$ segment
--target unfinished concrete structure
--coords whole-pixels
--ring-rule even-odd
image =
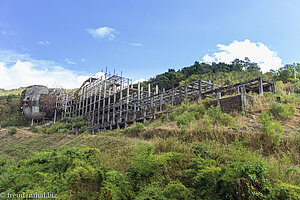
[[[228,86],[220,86],[207,81],[199,80],[166,91],[163,89],[159,91],[157,84],[154,90],[149,83],[147,92],[138,83],[135,89],[129,79],[116,75],[106,77],[106,75],[100,78],[89,78],[77,91],[73,92],[60,91],[57,95],[54,122],[57,117],[56,113],[63,117],[82,117],[86,119],[89,125],[97,131],[103,131],[126,126],[133,123],[140,122],[144,122],[147,120],[155,119],[163,113],[171,113],[170,106],[179,105],[184,103],[185,99],[196,100],[200,101],[208,96],[216,99],[217,105],[222,106],[222,101],[225,102],[222,98],[223,95],[235,95],[235,99],[240,97],[241,109],[246,110],[248,92],[256,92],[262,96],[264,92],[275,92],[275,84],[262,78],[259,78],[236,84]],[[226,99],[230,101],[227,96]]]

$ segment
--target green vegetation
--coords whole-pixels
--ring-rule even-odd
[[[8,134],[13,135],[17,132],[17,128],[13,127],[12,127],[8,129]]]
[[[77,118],[63,118],[54,124],[49,128],[44,129],[44,132],[48,134],[60,133],[65,134],[76,134],[89,133],[90,130],[92,130],[87,124],[87,123],[83,118],[79,118],[79,117]]]
[[[4,127],[11,126],[23,126],[27,125],[27,120],[21,115],[19,110],[20,110],[19,106],[20,96],[16,95],[9,94],[8,96],[0,96],[0,126]]]
[[[37,126],[22,127],[26,121],[18,113],[18,96],[7,91],[1,90],[0,97],[0,171],[0,193],[39,193],[48,192],[56,194],[58,199],[160,199],[164,200],[213,199],[300,199],[300,156],[299,152],[300,140],[299,105],[300,107],[299,80],[292,78],[294,67],[286,66],[276,72],[263,73],[264,78],[277,80],[277,94],[265,93],[263,98],[251,93],[254,102],[247,112],[223,113],[219,107],[205,108],[204,104],[186,101],[184,105],[168,108],[174,111],[168,115],[163,114],[161,118],[153,122],[137,123],[123,129],[90,134],[92,130],[82,118],[63,118],[49,127]],[[168,88],[172,87],[172,78],[175,86],[200,78],[211,79],[214,83],[220,76],[219,84],[229,84],[252,78],[261,75],[256,64],[246,59],[245,61],[236,60],[230,65],[222,63],[204,64],[196,63],[179,71],[171,70],[150,80],[154,84]],[[275,103],[278,95],[281,99],[281,104]]]
[[[287,104],[283,104],[273,102],[270,110],[273,115],[274,116],[283,120],[287,120],[291,118],[294,114],[295,116],[296,110],[295,105]]]

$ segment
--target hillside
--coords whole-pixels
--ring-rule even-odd
[[[299,81],[279,79],[277,83],[277,94],[266,92],[263,97],[250,93],[254,103],[249,105],[247,112],[233,111],[229,113],[224,113],[217,107],[206,107],[200,102],[189,102],[174,108],[174,112],[168,116],[164,115],[159,119],[144,124],[138,123],[123,129],[117,129],[92,135],[86,122],[80,118],[64,118],[50,126],[28,126],[23,118],[18,113],[18,96],[10,94],[6,90],[5,95],[0,97],[2,107],[0,122],[2,126],[0,133],[0,192],[15,194],[27,194],[48,192],[55,195],[59,199],[213,199],[300,199],[300,95],[297,90]],[[281,76],[279,72],[272,75],[276,79]],[[79,134],[74,134],[74,127],[78,127]],[[277,97],[281,98],[281,103],[276,103]]]

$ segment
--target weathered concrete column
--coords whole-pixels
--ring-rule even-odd
[[[148,97],[152,96],[151,95],[151,85],[152,84],[148,83]]]
[[[121,81],[120,92],[119,107],[119,119],[117,124],[117,128],[120,128],[120,123],[122,122],[122,118],[123,102],[123,79],[121,76]]]
[[[107,114],[107,121],[110,125],[111,124],[110,119],[110,108],[111,94],[111,88],[109,88],[108,101],[107,107],[108,105]]]
[[[106,86],[107,88],[106,84],[107,85],[106,81],[106,77],[105,76],[104,84],[103,97],[102,112],[102,127],[104,130],[105,132],[105,111],[106,97]]]
[[[125,121],[125,127],[127,127],[128,116],[129,106],[129,96],[130,90],[129,92],[130,87],[129,89],[130,85],[130,81],[128,78],[127,92],[126,102],[126,106]]]
[[[172,94],[171,105],[174,106],[174,102],[175,98],[174,100],[175,94],[175,89],[173,87],[172,92]]]
[[[246,112],[247,108],[246,95],[246,93],[245,86],[243,86],[239,89],[241,89],[241,96],[242,110],[244,112]]]
[[[161,93],[160,96],[160,111],[162,111],[163,97],[163,93]]]
[[[146,111],[144,109],[143,114],[143,123],[147,122],[146,121]]]
[[[272,91],[275,95],[276,91],[276,86],[274,82],[272,85]]]
[[[99,88],[98,103],[98,111],[97,115],[98,113],[97,120],[97,125],[100,126],[100,108],[101,102],[102,98],[101,100],[102,90],[103,85],[102,76],[101,79],[101,83]]]
[[[134,102],[134,124],[136,124],[136,115],[137,109],[136,102]]]
[[[141,96],[140,86],[140,82],[138,82],[138,95],[137,99],[140,100],[141,99],[140,95]]]
[[[217,104],[221,109],[221,92],[218,90],[216,94],[217,96]]]
[[[240,92],[240,87],[238,86],[236,86],[236,94],[239,94]]]
[[[199,96],[198,97],[198,102],[201,102],[202,98],[202,88],[203,90],[202,85],[202,80],[199,80],[198,83]]]
[[[116,118],[115,120],[116,110],[116,85],[112,86],[114,87],[113,90],[114,90],[113,93],[114,93],[113,96],[113,110],[112,123],[110,124],[115,125],[115,122]]]
[[[68,93],[66,93],[66,97],[64,111],[64,117],[67,117],[67,113],[66,115],[67,110],[68,98]]]
[[[263,86],[262,77],[259,77],[258,80],[258,91],[259,89],[258,93],[259,91],[259,96],[263,96],[264,91],[263,90]]]

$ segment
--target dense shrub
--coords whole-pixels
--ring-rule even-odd
[[[116,199],[114,200],[121,199],[132,199],[133,195],[133,193],[131,189],[131,186],[125,174],[123,173],[118,172],[114,171],[108,171],[105,175],[105,176],[101,190],[102,191],[101,194],[104,200],[105,199]]]
[[[188,169],[184,170],[185,174],[185,178],[184,182],[187,187],[195,189],[195,196],[199,197],[199,199],[266,199],[270,194],[268,175],[268,171],[264,163],[260,160],[251,155],[244,155],[244,159],[239,159],[232,157],[222,157],[218,158],[223,162],[210,158],[198,157],[194,158],[188,166]],[[227,160],[227,162],[223,161]]]
[[[268,111],[264,111],[259,118],[262,125],[261,128],[261,130],[265,137],[271,139],[273,143],[277,144],[279,141],[280,135],[284,132],[284,128],[282,126],[280,122],[275,122],[274,123],[272,114]]]
[[[122,133],[127,135],[130,136],[136,136],[139,134],[137,133],[143,132],[141,131],[145,128],[144,127],[143,123],[138,122],[134,125],[126,128],[122,131]]]
[[[137,194],[135,198],[137,200],[167,200],[163,193],[164,185],[164,184],[158,181],[154,181],[152,182],[141,189]]]
[[[217,167],[214,166],[215,162],[214,160],[201,158],[202,157],[198,157],[194,159],[191,162],[188,167],[189,169],[185,170],[186,177],[185,184],[186,184],[195,189],[196,196],[200,197],[202,199],[212,198],[218,199],[217,196],[217,184],[219,176],[220,176],[221,168]]]
[[[162,123],[166,122],[168,118],[166,114],[163,114],[160,119]]]
[[[191,122],[196,120],[194,113],[189,112],[185,112],[187,113],[184,113],[179,116],[177,116],[177,125],[180,127],[187,127],[190,123]]]
[[[173,167],[176,167],[178,161],[182,154],[173,152],[163,153],[158,155],[154,153],[154,146],[148,146],[140,145],[133,155],[133,162],[132,166],[128,170],[128,174],[132,184],[135,189],[141,188],[148,184],[152,181],[156,179],[164,179],[164,177],[159,175],[164,171],[165,176],[171,177],[174,172]]]
[[[300,199],[300,186],[293,185],[279,181],[279,182],[274,184],[271,195],[270,194],[270,199],[277,199],[292,200],[296,200]]]
[[[173,182],[175,183],[169,183],[165,189],[164,188],[163,195],[167,198],[165,199],[174,200],[188,200],[193,199],[192,191],[185,187],[182,183],[178,182]]]
[[[99,190],[102,185],[103,175],[106,171],[100,168],[99,169],[98,158],[99,150],[83,147],[80,149],[67,149],[61,152],[59,151],[54,151],[37,153],[33,158],[29,158],[22,161],[17,165],[13,162],[7,163],[1,173],[2,178],[0,180],[0,192],[8,192],[17,194],[19,193],[32,191],[40,193],[47,191],[51,193],[58,194],[61,199],[98,199],[99,195],[100,195]]]
[[[88,133],[92,128],[88,126],[87,122],[82,118],[78,117],[76,118],[63,118],[61,119],[57,122],[51,125],[51,127],[46,129],[46,133],[49,134],[59,133],[68,134],[77,134]]]
[[[20,96],[18,95],[9,95],[7,96],[0,96],[0,124],[2,127],[15,126],[24,126],[28,124],[26,119],[21,115],[19,106],[21,105],[19,104]]]
[[[204,104],[198,104],[196,103],[188,106],[188,110],[187,111],[194,114],[194,115],[197,120],[204,114],[206,110]]]
[[[186,112],[187,106],[186,104],[183,105],[178,107],[169,115],[169,119],[172,121],[176,121],[178,116],[180,116],[185,110]]]
[[[230,126],[234,124],[234,119],[229,114],[225,113],[222,112],[220,107],[219,106],[215,107],[211,106],[207,111],[208,117],[209,115],[212,120],[213,118],[214,123],[227,126]]]
[[[283,120],[285,120],[290,119],[294,114],[295,116],[296,110],[295,105],[286,104],[278,103],[273,102],[270,110],[273,115],[274,116]]]

